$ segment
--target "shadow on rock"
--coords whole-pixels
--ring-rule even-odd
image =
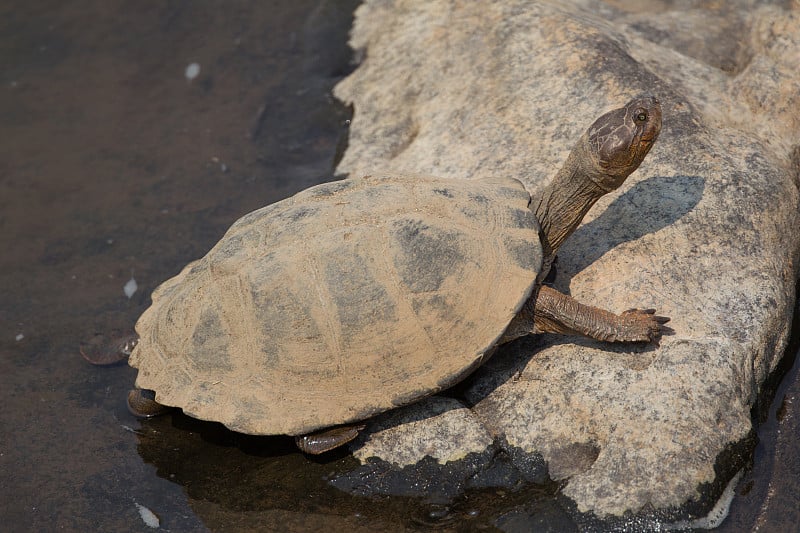
[[[595,219],[577,229],[560,250],[560,255],[570,258],[569,265],[570,273],[579,272],[597,260],[610,250],[623,243],[633,241],[660,230],[673,224],[695,208],[702,197],[705,186],[705,179],[699,176],[655,176],[639,182],[617,198]]]

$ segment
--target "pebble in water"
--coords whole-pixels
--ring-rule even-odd
[[[133,276],[124,284],[123,291],[129,300],[138,289],[138,285]]]
[[[134,502],[137,509],[142,519],[147,526],[153,528],[160,528],[160,520],[156,514],[146,507],[136,502]]]
[[[185,76],[187,80],[191,81],[199,75],[200,71],[200,65],[197,63],[190,63],[186,68],[185,72]]]

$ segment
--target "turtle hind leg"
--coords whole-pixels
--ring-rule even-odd
[[[170,410],[170,407],[165,406],[155,401],[155,392],[147,389],[133,389],[128,393],[127,400],[127,405],[130,413],[139,418],[151,418],[165,413]]]
[[[296,436],[295,441],[298,448],[305,453],[313,455],[317,455],[332,450],[350,442],[356,438],[360,431],[364,429],[365,425],[359,425],[339,426],[311,434]]]
[[[110,366],[118,364],[127,360],[138,342],[138,336],[134,335],[127,335],[121,338],[115,340],[111,337],[101,334],[96,334],[92,339],[86,342],[82,342],[80,346],[80,352],[84,359],[91,364],[98,366]]]
[[[541,286],[535,303],[534,320],[534,332],[547,333],[581,334],[604,342],[652,342],[657,345],[662,334],[673,331],[664,325],[670,318],[655,315],[655,309],[631,309],[619,315],[605,310],[583,304],[547,286]]]

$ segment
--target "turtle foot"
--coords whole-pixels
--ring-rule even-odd
[[[99,366],[109,366],[121,363],[127,360],[138,341],[138,336],[134,334],[110,337],[102,334],[96,334],[93,338],[88,341],[80,343],[80,352],[83,358],[91,364]]]
[[[662,335],[674,333],[672,329],[664,325],[671,320],[669,317],[655,315],[656,309],[630,309],[625,311],[621,315],[621,320],[623,324],[623,330],[621,335],[613,340],[627,342],[646,342],[653,343],[658,347]]]
[[[162,405],[155,401],[155,392],[147,389],[133,389],[128,393],[127,400],[128,409],[131,413],[138,418],[148,419],[168,412],[172,408]]]
[[[317,455],[337,448],[355,439],[358,435],[360,431],[364,429],[364,424],[351,426],[342,426],[329,429],[319,432],[295,437],[296,444],[301,451],[308,454]]]

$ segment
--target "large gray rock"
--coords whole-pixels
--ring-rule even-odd
[[[660,347],[614,348],[582,339],[545,336],[538,343],[521,340],[501,349],[470,383],[464,397],[471,410],[458,408],[450,419],[473,430],[462,438],[463,454],[486,445],[486,433],[474,429],[478,422],[507,449],[542,455],[553,478],[568,480],[563,492],[582,510],[604,515],[681,505],[701,497],[701,487],[723,486],[733,473],[722,465],[727,479],[716,479],[715,460],[752,432],[750,410],[765,379],[776,366],[786,344],[795,291],[800,244],[797,171],[800,160],[800,16],[797,4],[788,9],[741,1],[700,9],[644,7],[628,12],[624,2],[575,1],[559,5],[522,0],[459,2],[440,0],[369,0],[358,9],[350,44],[365,56],[357,70],[336,87],[336,96],[355,107],[349,146],[337,170],[357,174],[378,169],[468,178],[497,175],[519,177],[533,193],[554,174],[583,130],[599,115],[639,94],[656,94],[664,108],[664,130],[647,160],[619,191],[602,199],[559,252],[557,287],[584,302],[617,311],[633,307],[653,307],[670,318],[675,334],[664,338]],[[379,442],[363,439],[359,458],[377,457],[400,466],[418,461],[423,440],[442,435],[446,414],[438,413],[429,423],[414,416],[414,424],[380,422]],[[461,455],[448,448],[439,462]]]

